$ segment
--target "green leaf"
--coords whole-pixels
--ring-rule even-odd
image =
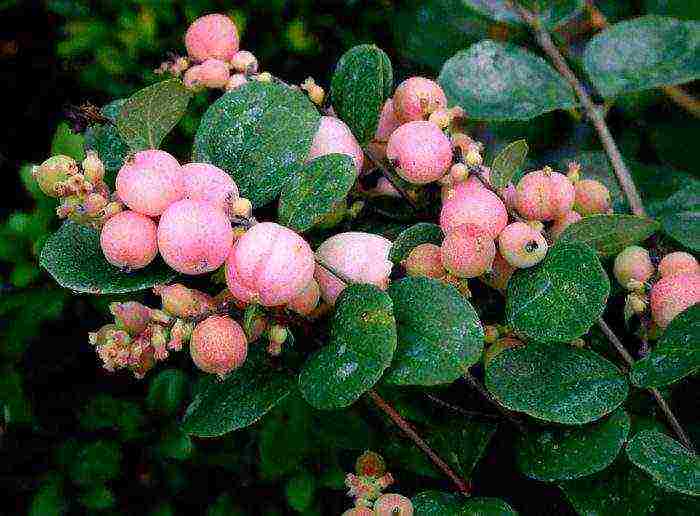
[[[633,215],[617,214],[598,214],[585,217],[565,229],[558,239],[557,243],[574,242],[580,242],[588,245],[597,250],[601,256],[614,256],[630,245],[640,243],[656,232],[659,228],[659,224],[653,219]]]
[[[665,233],[685,247],[697,253],[700,252],[700,211],[685,211],[683,212],[666,214],[661,217],[661,224]]]
[[[80,424],[81,428],[92,432],[100,430],[119,430],[121,441],[129,441],[142,437],[145,424],[145,418],[140,405],[134,402],[116,398],[107,394],[96,394],[79,413]]]
[[[280,196],[278,216],[279,223],[299,232],[307,231],[333,211],[339,201],[344,200],[358,175],[351,156],[341,154],[332,154],[319,157],[304,165],[289,181],[284,187]]]
[[[158,448],[161,455],[165,458],[179,460],[185,460],[191,457],[194,449],[194,446],[190,436],[183,432],[181,428],[177,427],[171,427],[163,430]]]
[[[688,82],[700,78],[700,60],[697,55],[700,50],[700,21],[683,21],[667,17],[650,15],[621,22],[606,29],[591,39],[584,53],[584,67],[596,88],[604,97],[611,97],[621,93],[637,91]]]
[[[67,511],[68,503],[64,496],[62,478],[52,473],[43,481],[34,495],[28,512],[29,516],[59,516],[63,514]]]
[[[178,369],[167,369],[158,373],[150,382],[146,403],[150,410],[164,414],[169,415],[175,414],[187,395],[188,385],[188,379],[186,374],[182,371]]]
[[[71,480],[78,485],[88,485],[105,482],[116,478],[119,474],[122,455],[118,442],[112,441],[101,440],[86,444],[79,450],[72,463],[69,471]]]
[[[471,498],[466,500],[460,495],[432,490],[422,492],[413,497],[412,502],[416,516],[513,516],[517,514],[507,503],[497,498],[481,497]]]
[[[387,292],[393,301],[398,335],[398,343],[393,362],[385,378],[387,382],[402,385],[434,385],[452,382],[461,377],[468,368],[478,361],[483,350],[484,334],[478,315],[469,302],[453,287],[430,278],[415,277],[402,279],[391,284]]]
[[[687,449],[670,437],[657,431],[645,430],[637,433],[628,444],[626,449],[627,455],[630,461],[653,478],[658,483],[665,488],[677,492],[693,496],[700,496],[700,460],[697,455]]]
[[[130,151],[129,147],[119,133],[116,126],[116,119],[122,107],[128,99],[118,99],[104,106],[101,110],[101,114],[111,120],[114,123],[106,123],[99,125],[92,125],[87,128],[85,132],[85,149],[97,152],[100,159],[103,163],[108,174],[113,175],[122,167]]]
[[[511,181],[514,176],[522,167],[525,161],[528,151],[528,146],[526,140],[520,139],[507,145],[494,159],[492,166],[490,179],[493,187],[497,189],[505,188]]]
[[[571,19],[580,11],[582,4],[581,0],[521,0],[522,5],[534,12],[537,12],[540,20],[548,29],[553,29]],[[495,21],[513,25],[522,25],[524,22],[517,11],[513,8],[511,0],[462,0],[466,7],[486,16]]]
[[[444,236],[442,229],[436,224],[420,222],[402,231],[394,241],[389,254],[389,258],[393,263],[397,264],[407,258],[411,250],[419,245],[426,243],[431,243],[439,246],[443,242]]]
[[[85,137],[81,134],[72,132],[68,124],[62,121],[58,126],[54,134],[51,145],[51,155],[55,155],[60,154],[69,156],[80,162],[85,158],[84,143]]]
[[[102,484],[91,487],[85,492],[80,495],[79,500],[84,507],[93,511],[98,511],[108,509],[114,506],[116,501],[114,494],[108,487]]]
[[[277,404],[289,395],[293,388],[294,378],[289,374],[274,368],[264,351],[254,347],[249,350],[248,356],[243,366],[229,375],[224,381],[211,380],[194,398],[187,409],[183,423],[183,429],[186,433],[201,437],[216,437],[250,425],[258,420]]]
[[[332,104],[336,113],[346,123],[362,147],[370,142],[375,135],[381,110],[386,99],[391,96],[393,85],[393,75],[391,63],[386,53],[374,45],[366,44],[353,47],[340,57],[331,81],[331,94]]]
[[[391,297],[374,286],[363,284],[352,284],[343,291],[336,302],[336,312],[331,323],[329,344],[314,354],[305,364],[299,376],[299,387],[304,398],[314,407],[320,409],[336,409],[345,407],[353,403],[363,394],[374,386],[390,364],[397,344],[397,332]]]
[[[624,410],[620,409],[604,420],[591,425],[569,428],[550,428],[537,432],[529,432],[521,435],[516,448],[518,465],[521,472],[531,478],[548,482],[580,478],[601,471],[614,462],[626,440],[630,429],[630,419]]]
[[[578,242],[561,242],[551,248],[543,261],[534,268],[517,270],[509,280],[506,298],[506,316],[509,324],[518,334],[542,342],[569,342],[585,334],[603,312],[610,290],[610,282],[594,251],[586,245]]]
[[[101,250],[98,230],[69,221],[66,221],[56,233],[49,237],[41,252],[40,263],[61,286],[79,292],[98,294],[109,294],[133,292],[150,288],[157,284],[168,283],[178,275],[159,258],[145,268],[131,272],[124,272],[106,261]]]
[[[700,370],[700,304],[696,304],[687,309],[672,320],[662,336],[648,355],[634,364],[631,371],[630,380],[636,386],[645,388],[656,387],[663,387],[674,383]]]
[[[315,477],[308,472],[304,472],[289,479],[285,487],[285,493],[287,500],[289,506],[296,511],[302,512],[308,509],[312,505],[316,486]]]
[[[130,148],[134,151],[159,148],[165,136],[175,127],[186,111],[192,92],[178,79],[170,79],[152,85],[138,91],[123,104],[116,120],[116,126],[119,133]]]
[[[572,88],[544,59],[518,46],[496,42],[491,40],[484,40],[457,54],[447,61],[440,72],[439,81],[444,90],[451,105],[458,105],[462,107],[469,118],[477,120],[528,120],[544,113],[558,109],[568,109],[577,105]]]
[[[213,163],[230,174],[240,189],[242,196],[249,199],[255,208],[264,205],[275,198],[288,180],[297,172],[307,156],[321,117],[316,109],[302,93],[280,84],[251,81],[243,86],[225,94],[209,107],[202,118],[194,142],[194,161]]]
[[[496,498],[488,497],[476,497],[470,499],[463,504],[461,514],[468,516],[515,516],[518,514],[504,501]]]
[[[615,410],[627,397],[628,385],[623,375],[615,365],[592,351],[561,344],[530,343],[525,346],[505,350],[493,358],[486,371],[486,386],[501,404],[512,410],[520,411],[542,420],[569,425],[582,425],[596,420]]]

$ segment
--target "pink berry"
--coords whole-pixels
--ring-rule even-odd
[[[611,196],[607,187],[598,181],[589,179],[586,179],[575,182],[575,195],[574,210],[583,216],[606,213],[611,210]]]
[[[412,77],[402,82],[396,89],[393,99],[395,113],[397,118],[404,123],[412,121],[422,120],[438,109],[447,107],[447,100],[443,90],[437,83],[429,79],[421,77]]]
[[[474,185],[468,182],[452,186],[443,199],[443,204],[440,215],[440,226],[446,233],[463,224],[473,224],[479,226],[490,235],[492,239],[496,238],[508,222],[508,214],[505,206],[499,197],[488,189]]]
[[[401,495],[392,493],[388,493],[379,497],[374,504],[374,516],[413,516],[413,506],[411,500]]]
[[[344,122],[337,118],[326,116],[322,116],[318,130],[313,140],[307,159],[308,162],[317,157],[334,153],[346,154],[352,158],[359,174],[362,169],[364,158],[364,154],[357,141],[348,127]]]
[[[258,61],[254,54],[245,50],[240,50],[234,54],[230,62],[232,68],[236,71],[243,74],[248,73],[255,74],[258,70]]]
[[[173,284],[171,285],[160,285],[153,288],[153,293],[162,298],[162,307],[164,311],[173,316],[180,318],[191,318],[200,317],[211,312],[216,308],[216,304],[213,298],[207,294],[197,290],[188,288],[181,284]]]
[[[313,252],[307,242],[292,230],[275,223],[267,222],[254,225],[236,241],[226,262],[226,278],[228,287],[234,297],[244,302],[258,302],[265,306],[275,306],[287,304],[304,290],[313,279],[314,263]]]
[[[100,242],[103,253],[107,261],[117,267],[132,270],[140,269],[150,264],[158,253],[156,234],[156,224],[149,218],[133,211],[123,211],[109,218],[101,230]]]
[[[293,311],[301,315],[308,315],[314,311],[318,305],[320,298],[320,288],[316,280],[312,279],[307,286],[288,303],[288,308]]]
[[[561,217],[571,210],[574,202],[575,194],[574,184],[564,175],[553,171],[546,166],[544,169],[528,173],[520,181],[517,186],[517,194],[516,207],[522,216],[530,220],[537,220],[544,221],[551,220]]]
[[[413,248],[403,263],[405,269],[409,276],[415,276],[436,278],[440,278],[444,276],[446,272],[442,264],[441,251],[440,247],[434,244],[428,243],[424,243]]]
[[[209,88],[223,88],[227,85],[230,75],[228,65],[224,62],[217,59],[206,59],[203,63],[194,66],[187,70],[183,80],[186,86],[192,88],[202,87]]]
[[[373,511],[367,508],[363,507],[355,507],[350,509],[349,509],[342,513],[342,516],[372,516],[374,515]]]
[[[166,263],[179,272],[190,275],[203,274],[215,270],[223,264],[233,244],[233,231],[228,217],[210,203],[185,199],[172,204],[161,216],[158,228],[158,247]]]
[[[435,123],[424,121],[413,121],[402,125],[392,133],[387,145],[386,154],[388,159],[396,162],[398,174],[407,181],[416,184],[425,184],[438,180],[451,168],[453,156],[450,141]]]
[[[239,38],[237,28],[231,19],[221,14],[211,14],[199,18],[192,23],[186,32],[185,41],[188,53],[191,59],[197,62],[201,62],[209,58],[217,59],[227,62],[233,58],[239,47]]]
[[[225,87],[226,91],[231,91],[236,89],[248,82],[247,77],[243,74],[232,74],[227,83]]]
[[[666,255],[660,262],[658,266],[659,275],[663,278],[676,274],[687,273],[691,273],[695,274],[700,273],[700,265],[694,256],[686,252],[678,251]]]
[[[659,327],[664,328],[678,315],[694,304],[700,303],[700,273],[682,273],[669,276],[663,278],[654,285],[650,294],[650,303],[653,320]]]
[[[638,246],[629,246],[619,253],[615,259],[613,269],[614,275],[621,286],[629,290],[634,290],[653,276],[655,270],[647,250]]]
[[[498,237],[498,246],[501,254],[509,264],[517,268],[528,268],[533,266],[543,260],[547,253],[548,245],[543,235],[524,222],[514,222],[505,227]]]
[[[138,152],[122,166],[118,173],[116,180],[116,189],[119,199],[131,209],[142,214],[155,217],[161,215],[168,206],[184,197],[184,181],[181,167],[175,158],[166,152],[159,150],[146,150]]]
[[[218,375],[222,379],[229,373],[242,365],[246,359],[248,346],[245,334],[240,325],[228,316],[213,315],[198,324],[193,331],[190,343],[190,352],[195,365],[201,370],[205,372]]]
[[[384,104],[381,112],[379,116],[378,126],[375,135],[374,140],[381,142],[387,142],[392,134],[401,124],[399,120],[397,119],[395,114],[393,101],[390,97]]]
[[[444,239],[441,249],[442,263],[446,270],[455,276],[463,278],[472,278],[482,275],[491,269],[496,253],[496,248],[493,238],[478,226],[471,224],[464,224],[451,230]]]
[[[333,236],[322,243],[316,251],[316,257],[322,265],[326,265],[353,282],[372,284],[382,289],[387,288],[391,271],[393,264],[388,258],[392,243],[382,236],[363,232],[345,232]],[[344,282],[320,265],[316,265],[315,276],[321,290],[321,295],[327,303],[334,304],[337,297],[346,286]]]
[[[553,240],[557,240],[567,227],[581,220],[582,216],[577,212],[573,210],[568,212],[563,216],[555,219],[550,229],[550,234]]]
[[[216,166],[205,163],[189,163],[182,167],[184,183],[185,198],[195,201],[208,202],[230,216],[232,207],[239,198],[239,190],[231,176]]]

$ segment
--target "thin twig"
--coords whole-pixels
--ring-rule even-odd
[[[419,209],[410,195],[399,183],[396,179],[393,174],[375,154],[368,148],[363,148],[364,151],[367,156],[380,171],[387,180],[400,194],[404,198],[414,211],[419,211]]]
[[[464,377],[477,392],[489,402],[507,419],[521,432],[525,432],[526,430],[524,424],[510,411],[497,402],[493,397],[477,379],[468,370],[463,373]]]
[[[389,404],[379,396],[377,392],[373,390],[369,390],[367,394],[374,404],[386,414],[430,459],[455,485],[460,493],[469,496],[471,487],[469,482],[459,477],[446,462],[437,455],[430,447],[415,431],[405,419]]]
[[[487,419],[497,421],[503,420],[500,416],[473,411],[467,410],[459,406],[447,402],[436,396],[426,393],[425,396],[431,401],[456,413],[463,415],[467,417]]]

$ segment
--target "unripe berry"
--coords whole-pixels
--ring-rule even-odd
[[[171,285],[160,285],[153,288],[153,292],[162,298],[162,306],[163,310],[174,317],[183,318],[191,318],[200,317],[215,310],[215,303],[212,297],[200,291],[194,289],[190,289],[181,284],[173,284]]]
[[[523,342],[515,338],[505,337],[485,349],[483,359],[485,367],[488,367],[491,361],[499,354],[508,349],[523,346]]]
[[[401,124],[399,120],[396,117],[394,109],[393,99],[389,97],[384,104],[380,113],[377,129],[373,140],[380,142],[387,142],[392,134]]]
[[[247,354],[247,340],[244,332],[240,325],[228,316],[213,315],[196,325],[191,337],[190,346],[191,356],[196,366],[202,371],[217,375],[223,379],[227,374],[241,366],[245,361]]]
[[[104,256],[108,262],[117,267],[130,270],[140,269],[151,263],[156,256],[158,251],[156,235],[156,225],[152,220],[145,216],[132,211],[124,211],[108,219],[101,231],[100,243]]]
[[[388,493],[379,497],[374,504],[374,516],[413,516],[413,506],[410,499],[398,494]]]
[[[447,107],[447,100],[443,90],[437,83],[429,79],[421,77],[412,77],[402,82],[397,88],[393,96],[395,114],[400,121],[404,123],[412,121],[422,120],[438,109]]]
[[[653,320],[659,327],[664,328],[678,315],[694,304],[700,303],[700,273],[680,273],[663,278],[654,285],[650,294],[650,303]]]
[[[186,32],[185,41],[188,53],[191,59],[198,62],[211,58],[227,62],[231,60],[237,52],[239,47],[239,38],[237,28],[231,19],[221,14],[211,14],[199,18],[192,23]]]
[[[647,250],[638,246],[629,246],[619,253],[615,259],[613,271],[616,278],[620,285],[629,290],[636,290],[653,276],[655,270]]]
[[[440,247],[431,243],[424,243],[413,248],[410,252],[407,258],[403,261],[403,265],[406,271],[409,276],[418,276],[436,278],[440,278],[444,276],[446,272],[442,264],[441,251]]]
[[[568,212],[563,216],[555,219],[554,222],[550,228],[550,234],[553,240],[557,240],[567,227],[581,220],[582,216],[577,212],[572,210]]]
[[[392,133],[388,141],[386,153],[388,159],[397,162],[397,173],[408,182],[416,184],[426,184],[440,179],[449,169],[452,163],[452,150],[449,140],[435,123],[424,121],[413,121],[402,125]]]
[[[230,210],[230,215],[243,218],[249,218],[252,214],[252,203],[249,199],[243,198],[239,198],[231,205]]]
[[[212,89],[225,87],[229,81],[230,73],[228,66],[225,62],[217,59],[206,59],[202,64],[194,66],[187,71],[185,75],[186,84],[189,76],[189,82],[195,87],[199,85]]]
[[[120,329],[128,332],[132,336],[136,336],[145,330],[151,319],[151,309],[140,303],[135,301],[120,303],[111,303],[109,308],[115,319],[116,326]]]
[[[116,182],[116,191],[120,200],[131,209],[142,214],[155,217],[161,215],[167,207],[184,196],[184,180],[181,166],[169,153],[159,150],[147,150],[138,152],[122,166],[117,175]]]
[[[663,278],[676,274],[687,273],[700,273],[700,265],[693,255],[685,252],[678,251],[666,255],[660,262],[658,266],[659,275]]]
[[[51,156],[39,166],[33,168],[32,174],[42,192],[48,196],[53,197],[61,197],[67,193],[62,189],[61,185],[68,181],[70,177],[78,173],[78,166],[74,159],[68,156],[62,155]]]
[[[190,163],[182,166],[184,181],[185,198],[194,201],[209,202],[230,217],[233,204],[239,199],[239,190],[231,176],[216,166],[205,163]]]
[[[388,258],[392,243],[382,236],[363,232],[346,232],[332,236],[321,244],[316,252],[316,257],[319,262],[331,268],[351,281],[359,283],[370,283],[384,290],[388,287],[389,277],[393,264]],[[345,287],[345,283],[319,264],[315,271],[315,277],[319,285],[323,299],[330,304],[334,304],[337,297]]]
[[[266,222],[254,225],[236,241],[226,262],[226,279],[230,292],[239,300],[245,302],[258,302],[265,306],[277,306],[287,304],[303,290],[313,278],[314,264],[313,252],[307,242],[300,236],[290,229],[275,223]]]
[[[258,70],[258,61],[254,54],[245,50],[240,50],[235,53],[230,62],[232,69],[242,74],[255,74]]]
[[[175,270],[184,274],[196,275],[214,271],[223,264],[231,249],[233,242],[233,232],[229,218],[223,212],[209,203],[185,199],[174,203],[162,214],[158,227],[158,248],[165,262]]]
[[[598,181],[590,179],[584,179],[575,183],[575,195],[574,210],[584,216],[596,214],[601,214],[609,212],[611,208],[611,196],[607,187]]]
[[[241,74],[232,74],[229,79],[225,87],[225,91],[231,91],[236,89],[248,82],[248,80],[245,75]]]
[[[314,311],[318,305],[320,298],[320,288],[316,280],[312,279],[307,286],[288,303],[287,308],[301,315],[308,315]]]
[[[543,169],[528,173],[520,181],[517,186],[517,194],[516,207],[522,216],[530,220],[548,221],[561,217],[571,210],[574,202],[575,194],[574,186],[565,175],[552,171],[548,166]]]
[[[357,141],[346,124],[337,118],[326,116],[322,116],[318,130],[313,140],[307,159],[308,162],[317,157],[334,153],[346,154],[352,158],[356,167],[358,174],[361,172],[364,160],[364,154]]]
[[[480,276],[491,269],[496,253],[496,248],[493,238],[478,226],[471,224],[464,224],[451,230],[444,239],[441,249],[442,263],[446,270],[452,274],[461,278],[471,278]]]
[[[447,193],[443,200],[443,204],[440,215],[440,226],[446,233],[463,224],[473,224],[483,229],[494,240],[508,223],[508,214],[505,206],[499,197],[488,189],[472,185],[468,182],[454,185]]]
[[[87,151],[86,156],[82,163],[84,177],[89,182],[94,185],[101,183],[104,177],[105,170],[103,162],[99,158],[95,151]]]
[[[500,253],[506,260],[511,265],[518,268],[526,268],[531,267],[543,260],[546,255],[548,247],[547,243],[543,235],[524,222],[515,222],[508,225],[500,234],[498,238],[498,245]]]

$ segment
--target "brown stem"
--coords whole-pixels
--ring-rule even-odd
[[[464,377],[476,391],[490,403],[521,432],[525,432],[526,430],[524,425],[512,412],[501,405],[497,401],[473,375],[468,370],[463,373]]]
[[[374,153],[368,148],[363,148],[364,151],[367,156],[373,163],[380,170],[382,174],[389,182],[400,194],[404,198],[414,211],[419,211],[419,209],[410,195],[399,183],[394,175]]]
[[[459,406],[450,403],[445,401],[438,397],[430,394],[425,394],[426,398],[427,398],[436,404],[446,408],[452,411],[470,418],[480,418],[492,420],[497,421],[502,419],[496,415],[467,410]]]
[[[437,455],[430,447],[415,431],[405,419],[374,390],[369,390],[367,394],[374,404],[388,416],[429,458],[433,463],[437,467],[454,483],[459,492],[467,496],[470,494],[471,487],[469,482],[459,477],[446,462]]]

